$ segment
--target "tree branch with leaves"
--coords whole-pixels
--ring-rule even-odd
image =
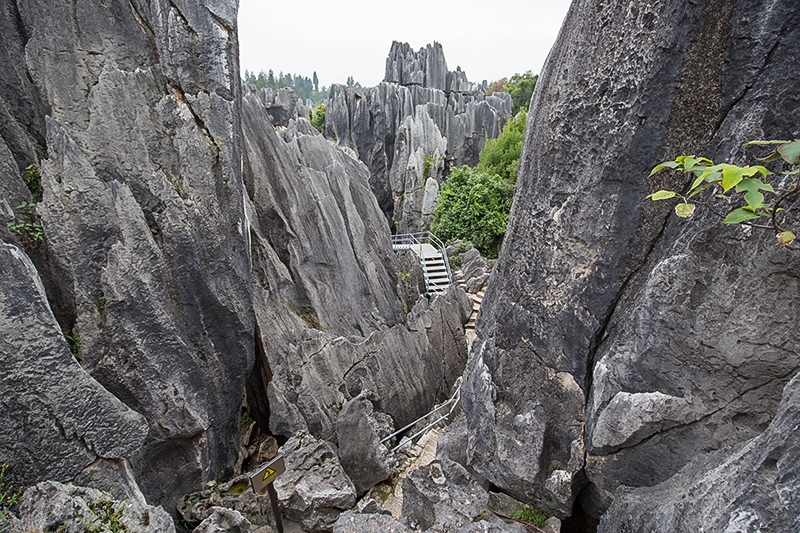
[[[800,168],[796,168],[800,159],[800,140],[787,141],[750,141],[744,146],[769,146],[774,148],[766,157],[756,159],[763,163],[782,160],[793,168],[774,173],[762,165],[740,166],[725,163],[716,164],[708,158],[692,156],[679,156],[675,160],[663,162],[652,169],[650,176],[668,169],[678,170],[696,176],[686,193],[669,190],[658,190],[646,198],[656,201],[678,198],[682,201],[675,206],[675,213],[682,218],[690,218],[698,205],[722,219],[722,224],[743,225],[775,231],[778,244],[794,250],[800,250],[791,220],[789,216],[800,201]]]

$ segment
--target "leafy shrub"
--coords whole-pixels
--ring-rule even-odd
[[[41,174],[40,167],[36,164],[30,164],[25,170],[22,177],[25,183],[32,195],[34,203],[38,203],[42,201],[43,195],[43,191],[41,183]]]
[[[21,216],[17,217],[13,222],[8,222],[7,227],[11,233],[15,235],[25,249],[29,251],[35,251],[39,250],[44,242],[44,233],[38,214],[35,210],[35,204],[24,202],[16,208],[21,211]]]
[[[495,139],[488,139],[479,156],[479,162],[477,169],[490,174],[497,174],[510,184],[515,185],[519,166],[528,112],[522,111],[506,123],[500,135]]]
[[[519,509],[518,509],[512,514],[512,518],[529,523],[539,528],[543,527],[548,517],[544,512],[536,508],[525,506]]]
[[[454,169],[451,175],[442,185],[441,194],[432,225],[432,231],[448,243],[459,239],[470,242],[486,257],[496,258],[504,236],[513,195],[513,186],[499,176],[473,169],[465,165],[459,168]]]
[[[320,103],[311,111],[310,118],[311,123],[319,132],[324,134],[325,126],[326,103]]]

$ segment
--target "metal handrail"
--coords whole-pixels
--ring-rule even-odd
[[[447,274],[448,279],[452,281],[452,272],[444,243],[430,231],[422,232],[392,235],[392,246],[401,245],[418,246],[420,259],[422,262],[422,244],[429,244],[437,248],[441,255]],[[437,288],[442,287],[434,282],[430,282],[423,261],[423,267],[426,283],[426,287],[430,288],[431,285]]]
[[[428,413],[400,429],[382,439],[379,443],[383,444],[394,437],[406,431],[418,423],[430,417],[449,405],[451,406],[447,414],[441,416],[410,437],[402,440],[400,444],[391,449],[389,453],[393,453],[402,447],[412,442],[416,438],[429,430],[443,420],[448,420],[453,413],[460,399],[460,390],[461,382],[459,381],[455,391],[449,399]]]

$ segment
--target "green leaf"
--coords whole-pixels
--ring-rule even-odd
[[[778,244],[785,246],[793,242],[796,238],[794,234],[790,231],[784,231],[777,235]]]
[[[760,216],[751,210],[746,207],[742,207],[732,211],[728,214],[722,222],[724,224],[739,224],[743,222],[757,218]]]
[[[750,208],[755,210],[763,205],[764,195],[757,191],[749,191],[744,197],[745,200]]]
[[[666,190],[660,190],[648,196],[653,201],[669,199],[674,197],[677,195],[675,192]]]
[[[649,176],[652,176],[657,173],[667,168],[672,169],[676,168],[680,165],[675,161],[668,161],[663,163],[662,163],[653,168]]]
[[[782,156],[784,160],[793,165],[798,163],[798,159],[800,159],[800,140],[794,140],[778,147],[777,151]]]
[[[775,192],[771,184],[763,182],[759,179],[750,178],[744,179],[736,185],[736,192],[741,192],[750,191],[754,192],[760,190],[767,191],[773,193]]]
[[[682,218],[687,218],[691,217],[695,209],[695,204],[687,203],[680,203],[675,206],[675,211],[678,216]]]
[[[713,184],[709,183],[707,183],[691,191],[687,198],[691,198],[701,193],[709,188],[713,186]]]
[[[722,185],[724,193],[737,185],[743,178],[751,176],[759,171],[759,167],[753,167],[748,166],[744,167],[740,167],[735,165],[724,165],[722,170],[723,176]],[[760,167],[765,170],[764,167]]]
[[[702,174],[701,176],[697,177],[692,184],[690,191],[693,190],[699,186],[704,180],[704,176]]]

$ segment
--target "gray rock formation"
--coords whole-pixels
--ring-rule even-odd
[[[251,523],[237,511],[222,507],[212,507],[210,515],[197,526],[192,533],[251,533],[252,529]]]
[[[360,395],[344,404],[336,420],[336,429],[339,446],[338,454],[342,466],[356,487],[356,492],[360,496],[378,483],[389,478],[393,471],[392,460],[385,445],[381,444],[381,439],[392,433],[394,429],[391,418],[387,415],[375,411],[374,404],[379,402],[377,396],[368,391],[363,391]]]
[[[277,478],[274,485],[282,512],[291,520],[299,523],[305,531],[312,533],[331,531],[340,513],[353,507],[356,501],[356,490],[339,462],[336,448],[327,442],[318,440],[306,433],[301,433],[288,440],[281,450],[284,455],[286,466],[286,472]]]
[[[800,444],[797,437],[797,430],[800,425],[800,373],[785,386],[783,397],[775,417],[764,432],[731,452],[720,451],[699,457],[666,481],[651,487],[623,488],[618,491],[613,504],[601,521],[599,532],[655,531],[670,532],[693,531],[719,532],[744,531],[800,531]]]
[[[233,511],[244,517],[252,524],[275,524],[275,520],[267,497],[257,495],[253,492],[248,475],[239,475],[223,483],[208,482],[212,485],[201,491],[192,492],[181,497],[177,503],[177,509],[183,519],[190,523],[203,522],[214,514],[215,510],[222,508]]]
[[[371,533],[379,531],[387,533],[410,533],[415,530],[410,529],[405,523],[389,515],[372,513],[364,514],[350,511],[341,514],[334,525],[333,533]]]
[[[14,481],[29,484],[44,479],[71,480],[104,449],[106,440],[121,439],[108,457],[127,457],[147,499],[170,507],[181,493],[226,471],[235,461],[242,388],[253,362],[253,321],[248,238],[244,214],[238,122],[239,106],[238,53],[235,3],[226,2],[177,3],[164,1],[112,1],[99,10],[96,3],[81,0],[68,4],[46,1],[6,3],[2,9],[3,70],[0,94],[7,105],[0,113],[0,183],[4,217],[26,193],[19,171],[46,152],[48,159],[41,161],[44,200],[36,207],[46,239],[33,254],[61,329],[79,339],[78,358],[97,383],[78,389],[86,378],[62,379],[61,399],[102,387],[128,407],[109,409],[109,400],[74,402],[75,418],[104,420],[103,436],[89,439],[79,447],[98,451],[71,456],[70,460],[34,461],[24,454],[5,457],[26,476]],[[52,345],[42,360],[70,358],[59,330],[47,322],[47,336],[38,342]],[[132,451],[129,430],[114,436],[113,428],[126,428],[143,416],[149,426]],[[13,435],[17,440],[35,442],[52,433],[53,420],[38,433],[29,427]],[[5,398],[27,412],[40,412],[20,391]],[[11,350],[26,351],[31,345],[18,339]],[[38,354],[24,365],[39,365]],[[73,444],[60,451],[68,456]],[[69,427],[64,440],[73,440]]]
[[[461,394],[470,429],[468,462],[491,482],[519,498],[529,493],[540,507],[560,517],[568,516],[579,493],[584,510],[597,518],[610,505],[619,486],[647,487],[668,479],[700,453],[753,438],[765,429],[776,412],[783,386],[800,368],[800,346],[795,331],[800,256],[774,245],[772,235],[720,225],[710,214],[685,223],[670,213],[671,207],[643,200],[656,188],[684,188],[686,177],[666,174],[658,179],[646,178],[654,164],[681,154],[699,153],[718,161],[753,164],[752,153],[741,148],[747,139],[798,138],[796,87],[800,78],[792,62],[800,42],[800,10],[795,2],[704,1],[691,4],[675,1],[644,5],[584,0],[574,3],[539,80],[532,103],[515,200],[503,249],[478,317],[478,335]],[[757,494],[743,494],[742,507]]]
[[[467,356],[461,326],[468,316],[470,303],[463,292],[455,290],[428,303],[425,298],[407,318],[398,293],[398,261],[391,249],[388,227],[369,188],[367,167],[326,140],[303,118],[291,122],[287,128],[277,132],[268,119],[266,109],[252,93],[243,98],[243,135],[246,183],[251,201],[247,210],[251,229],[259,354],[257,368],[248,386],[248,401],[263,427],[286,437],[304,429],[316,436],[336,442],[336,418],[345,401],[366,389],[381,392],[380,411],[391,416],[398,427],[414,420],[446,397]]]
[[[17,485],[46,476],[68,480],[109,460],[137,457],[148,433],[148,426],[144,417],[128,407],[99,384],[81,367],[72,354],[49,307],[43,286],[31,261],[21,250],[12,245],[4,244],[0,246],[0,335],[0,356],[4,370],[0,375],[0,446],[3,451],[3,461],[13,466],[5,483]]]
[[[394,42],[388,57],[384,82],[373,88],[349,87],[333,84],[326,110],[326,137],[333,139],[341,146],[351,148],[370,170],[370,184],[382,210],[400,233],[429,229],[439,184],[452,166],[475,165],[486,138],[496,138],[511,113],[511,97],[503,92],[486,97],[484,86],[469,83],[461,69],[449,73],[441,46],[437,42],[415,53],[408,44]]]
[[[86,531],[124,530],[133,533],[175,533],[175,528],[172,519],[162,508],[147,505],[140,492],[137,497],[120,500],[108,493],[89,488],[62,484],[57,482],[47,481],[28,488],[24,494],[19,509],[19,518],[14,520],[12,531],[26,532],[31,531],[63,531],[67,533],[76,533]]]
[[[414,527],[421,530],[430,529],[443,532],[453,532],[470,523],[488,508],[488,494],[461,465],[451,461],[437,459],[428,465],[414,470],[402,481],[403,497],[402,515]]]

